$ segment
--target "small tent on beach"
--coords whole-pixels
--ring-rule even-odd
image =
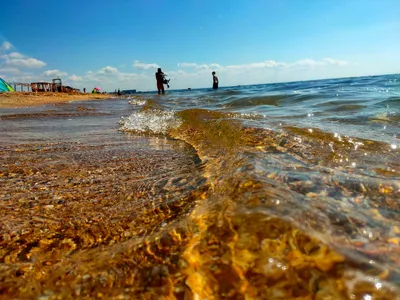
[[[0,93],[5,92],[14,92],[14,89],[5,81],[1,78],[0,79]]]

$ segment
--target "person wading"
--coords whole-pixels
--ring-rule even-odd
[[[218,87],[219,81],[217,75],[216,77],[216,72],[214,71],[212,72],[213,78],[213,89],[218,89]]]
[[[162,91],[162,94],[165,94],[164,87],[164,78],[165,74],[162,72],[161,68],[158,68],[158,70],[155,74],[156,79],[157,83],[158,94],[160,94]]]

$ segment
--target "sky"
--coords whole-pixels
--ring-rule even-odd
[[[0,77],[11,83],[18,82],[51,81],[54,77],[60,77],[64,84],[89,91],[96,85],[108,91],[119,89],[156,90],[156,85],[154,74],[159,66],[169,76],[171,88],[178,89],[212,87],[212,71],[216,71],[221,86],[227,86],[396,73],[400,73],[400,0],[200,0],[102,0],[36,1],[14,0],[7,2],[7,13],[2,14],[0,20]]]

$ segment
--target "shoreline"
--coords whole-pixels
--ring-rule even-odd
[[[89,93],[85,94],[65,93],[60,93],[46,92],[42,93],[28,92],[14,92],[10,93],[0,93],[0,109],[17,108],[29,107],[36,106],[40,106],[48,104],[57,104],[69,102],[73,101],[96,100],[100,100],[109,99],[113,96],[109,94],[95,94]]]

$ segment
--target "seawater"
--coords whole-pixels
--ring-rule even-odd
[[[76,242],[70,262],[82,261],[85,269],[83,276],[101,275],[108,289],[101,289],[101,281],[80,282],[80,293],[88,295],[97,290],[109,296],[156,295],[170,298],[209,299],[394,299],[399,296],[400,264],[400,162],[399,158],[400,92],[400,75],[377,76],[231,87],[185,91],[169,91],[163,96],[147,93],[105,101],[73,103],[51,108],[4,110],[0,112],[5,153],[15,146],[42,143],[77,143],[82,146],[70,146],[76,159],[85,164],[95,152],[82,160],[87,145],[98,149],[102,167],[112,169],[113,177],[106,180],[124,182],[124,187],[132,185],[134,193],[116,206],[121,212],[135,210],[136,214],[124,217],[124,223],[141,220],[131,232],[108,247],[103,233],[95,233],[96,243]],[[143,166],[134,167],[135,177],[128,180],[129,169],[118,170],[118,163],[111,161],[130,150]],[[112,154],[104,154],[104,149],[117,145]],[[61,289],[50,285],[55,294]],[[81,274],[75,268],[65,264],[74,272]],[[91,260],[97,256],[101,263]]]
[[[217,90],[207,89],[172,91],[163,98],[149,96],[149,99],[157,101],[167,110],[173,110],[177,111],[194,108],[201,108],[209,110],[236,114],[237,119],[251,119],[256,127],[277,129],[281,126],[290,125],[306,128],[316,127],[322,130],[340,134],[369,139],[377,140],[390,143],[398,141],[399,107],[400,75],[388,75],[386,76],[376,76],[283,83],[228,87]],[[148,93],[141,94],[146,98]]]

